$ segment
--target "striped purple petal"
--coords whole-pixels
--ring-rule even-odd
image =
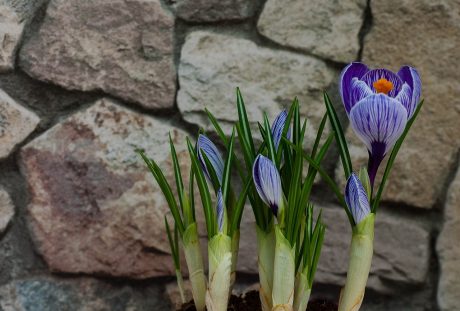
[[[409,112],[414,108],[416,107],[412,107],[412,95],[413,93],[411,87],[406,83],[404,83],[401,90],[395,98],[398,101],[405,107],[407,112],[408,112],[408,118],[410,118]]]
[[[421,94],[421,80],[419,75],[416,69],[412,67],[408,66],[404,66],[400,68],[397,74],[403,82],[407,83],[411,90],[410,99],[410,103],[406,106],[405,106],[408,111],[408,118],[411,118],[419,102]]]
[[[285,125],[288,114],[287,114],[286,110],[284,110],[280,112],[280,113],[275,119],[272,125],[271,130],[272,135],[274,144],[276,149],[277,151],[282,137],[282,133]],[[287,133],[287,138],[290,139],[290,128]]]
[[[374,94],[374,93],[365,82],[362,81],[357,78],[353,78],[351,83],[350,90],[350,97],[349,101],[350,105],[350,108],[354,108],[352,107],[361,100],[366,97]]]
[[[365,82],[373,91],[375,91],[374,87],[374,83],[381,79],[385,79],[391,82],[393,86],[391,90],[387,95],[391,97],[396,97],[399,92],[402,88],[403,82],[399,76],[393,72],[389,70],[385,69],[374,69],[369,71],[364,75],[362,76],[361,80]]]
[[[219,151],[212,141],[204,135],[200,134],[197,141],[198,157],[203,170],[208,179],[211,180],[211,175],[207,168],[205,160],[203,156],[203,152],[205,153],[211,164],[221,185],[222,183],[222,179],[224,168],[224,162]]]
[[[272,211],[276,217],[279,207],[281,202],[282,196],[281,181],[279,173],[276,167],[271,160],[266,157],[262,155],[258,155],[254,163],[253,168],[253,178],[256,189],[260,197],[272,210]]]
[[[359,224],[371,211],[368,197],[364,188],[361,182],[356,174],[352,173],[347,182],[345,190],[345,200],[349,210],[351,213],[355,222],[355,224]]]
[[[361,79],[370,69],[364,64],[357,62],[353,62],[346,66],[342,71],[339,82],[339,89],[346,112],[349,113],[353,105],[350,101],[350,94],[351,86],[353,78]]]
[[[365,144],[370,154],[368,171],[372,186],[378,168],[385,155],[394,145],[404,130],[407,120],[407,112],[403,105],[395,99],[383,94],[377,94],[366,97],[354,106],[350,113],[350,122],[353,129],[357,135]]]
[[[219,189],[217,195],[217,209],[216,207],[217,213],[217,220],[219,232],[222,232],[224,223],[224,204],[223,200],[222,191],[223,190]]]

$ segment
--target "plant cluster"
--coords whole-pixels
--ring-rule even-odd
[[[184,294],[180,257],[181,249],[185,256],[196,310],[225,311],[235,281],[240,235],[240,225],[246,200],[250,203],[256,220],[257,248],[260,285],[260,298],[263,311],[282,310],[305,311],[307,306],[320,256],[326,228],[322,221],[321,210],[316,211],[310,199],[316,177],[320,175],[333,192],[347,214],[352,230],[349,265],[346,282],[339,299],[339,311],[358,311],[361,305],[372,259],[375,217],[385,185],[398,152],[422,105],[419,101],[421,90],[420,78],[415,68],[403,66],[397,74],[385,69],[370,69],[362,63],[351,63],[341,72],[339,87],[344,107],[353,129],[369,151],[368,166],[354,173],[342,126],[329,96],[324,92],[326,111],[316,133],[316,138],[310,146],[306,146],[307,119],[301,119],[299,102],[296,98],[288,110],[282,110],[271,124],[266,114],[258,125],[258,135],[253,135],[241,92],[237,88],[236,97],[238,117],[228,138],[214,115],[206,109],[206,113],[225,152],[221,152],[201,129],[195,144],[188,137],[186,142],[191,164],[186,186],[174,145],[170,139],[171,156],[174,169],[175,185],[170,185],[157,163],[143,152],[139,152],[164,194],[174,221],[173,230],[165,217],[166,229],[176,270],[177,281],[183,301]],[[334,140],[337,145],[347,183],[343,193],[332,178],[320,165]],[[206,277],[195,214],[195,191],[199,193],[204,214],[208,241],[208,276]],[[378,168],[388,153],[390,154],[379,186],[374,188]],[[324,130],[329,120],[332,134],[326,135]]]

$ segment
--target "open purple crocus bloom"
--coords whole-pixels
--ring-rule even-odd
[[[371,211],[368,197],[364,188],[361,182],[356,174],[352,173],[347,182],[345,190],[345,200],[348,207],[353,217],[355,224],[359,224]]]
[[[396,73],[386,69],[369,69],[365,64],[354,62],[345,67],[341,74],[339,86],[343,103],[352,127],[357,135],[365,144],[369,152],[368,172],[371,183],[373,185],[378,168],[388,151],[392,148],[403,132],[407,122],[412,116],[420,99],[421,91],[421,81],[419,75],[415,69],[405,65]]]
[[[211,180],[211,174],[208,169],[204,158],[203,153],[205,153],[213,168],[216,174],[220,184],[222,184],[222,180],[224,168],[224,162],[221,155],[219,151],[213,142],[209,138],[202,134],[200,134],[198,138],[197,143],[198,157],[203,171],[208,179]]]
[[[262,155],[258,155],[254,162],[253,169],[253,178],[256,189],[260,197],[270,208],[275,216],[279,215],[278,214],[278,210],[280,207],[282,196],[281,179],[278,171],[276,167],[272,161],[266,157]]]

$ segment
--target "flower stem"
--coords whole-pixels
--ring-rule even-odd
[[[371,265],[373,253],[374,225],[375,214],[371,213],[359,223],[353,228],[353,232],[350,251],[350,259],[345,286],[342,290],[340,298],[338,311],[357,311],[360,309],[363,299],[366,285]]]

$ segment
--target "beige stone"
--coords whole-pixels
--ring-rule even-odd
[[[37,115],[20,105],[6,93],[0,89],[0,159],[6,158],[15,150],[16,146],[22,142],[34,131],[40,120]]]
[[[273,50],[257,45],[248,39],[205,31],[196,31],[188,35],[182,50],[179,71],[179,78],[178,107],[186,121],[208,129],[213,129],[204,112],[206,106],[216,117],[226,132],[230,135],[232,123],[237,120],[235,88],[239,86],[245,100],[249,120],[252,124],[254,137],[259,137],[257,122],[263,121],[263,112],[267,113],[271,122],[283,108],[288,108],[296,96],[299,98],[302,115],[310,119],[307,129],[307,139],[312,140],[316,135],[316,129],[325,112],[322,93],[332,82],[337,75],[336,71],[328,67],[326,63],[313,57],[305,56],[290,52]]]
[[[350,62],[357,59],[360,47],[358,34],[363,24],[366,5],[366,0],[351,0],[329,1],[313,0],[307,1],[299,0],[289,1],[267,0],[257,25],[259,32],[268,38],[282,45],[306,51],[324,58],[340,62]]]

